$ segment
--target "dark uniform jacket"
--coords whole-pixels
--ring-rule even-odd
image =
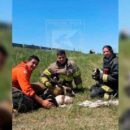
[[[103,75],[102,79],[104,84],[108,86],[115,91],[118,91],[118,58],[114,53],[112,56],[108,58],[104,57],[103,62]]]

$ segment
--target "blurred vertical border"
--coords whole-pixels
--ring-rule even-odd
[[[11,29],[12,31],[12,27],[11,23],[1,22],[0,23],[0,44],[2,44],[2,45],[6,50],[9,56],[7,59],[6,63],[0,75],[0,100],[4,99],[9,98],[9,96],[11,92],[10,89],[11,91],[11,71],[12,65],[11,60],[12,62],[11,58],[12,48],[12,34]]]

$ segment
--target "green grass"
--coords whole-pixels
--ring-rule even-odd
[[[130,50],[129,52],[130,44],[130,39],[125,39],[127,40],[120,40],[119,49],[120,47],[119,59],[120,69],[118,70],[120,70],[119,74],[120,72],[119,80],[120,88],[120,92],[119,90],[120,94],[120,113],[121,113],[125,110],[130,107],[130,104],[128,103],[130,99],[130,98],[127,97],[124,91],[124,87],[125,85],[128,81],[126,80],[126,76],[128,73],[129,71],[130,73]]]
[[[75,98],[74,104],[69,106],[65,108],[53,108],[49,110],[44,109],[42,108],[38,110],[31,113],[14,115],[13,122],[13,129],[16,130],[118,130],[118,107],[113,107],[89,108],[83,108],[77,105],[79,103],[85,100],[90,99],[89,94],[90,93],[86,90],[95,82],[91,79],[91,73],[94,67],[101,67],[102,61],[102,55],[87,54],[77,53],[75,52],[71,53],[67,53],[69,59],[73,59],[77,63],[81,70],[83,83],[83,87],[85,88],[85,92],[83,93],[78,93]],[[32,82],[38,81],[40,74],[48,65],[56,60],[55,53],[54,51],[48,51],[28,49],[14,48],[14,53],[12,54],[13,62],[13,66],[22,61],[22,60],[26,60],[27,57],[33,54],[34,54],[40,57],[40,63],[37,68],[34,72],[32,76],[31,81]]]

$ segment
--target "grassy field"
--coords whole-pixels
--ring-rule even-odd
[[[14,115],[13,120],[13,130],[118,130],[118,107],[112,107],[92,108],[93,109],[87,108],[83,108],[77,105],[79,103],[87,99],[90,99],[88,90],[89,86],[93,84],[94,82],[91,78],[91,73],[93,68],[97,67],[101,67],[102,59],[102,55],[87,54],[77,53],[67,53],[69,59],[74,59],[79,66],[81,70],[83,83],[83,87],[85,88],[85,92],[83,93],[78,93],[75,98],[74,104],[66,107],[67,108],[53,108],[49,110],[43,109],[42,108],[38,110],[31,113],[22,114],[18,114]],[[37,68],[33,74],[31,80],[33,82],[38,81],[39,76],[42,71],[51,63],[55,61],[55,53],[54,51],[50,51],[36,50],[28,49],[14,48],[13,55],[12,53],[13,62],[13,66],[25,59],[29,56],[33,54],[39,56],[41,61]]]
[[[119,52],[120,50],[119,56],[120,60],[119,58],[120,69],[118,70],[120,70],[119,74],[120,72],[119,80],[120,88],[120,92],[119,90],[120,94],[120,113],[121,113],[127,109],[128,108],[130,108],[130,104],[128,103],[130,99],[130,98],[127,97],[124,91],[124,87],[127,82],[128,82],[126,78],[126,76],[129,72],[130,74],[130,50],[129,52],[130,44],[130,39],[125,39],[127,40],[120,40],[119,49],[120,49]]]

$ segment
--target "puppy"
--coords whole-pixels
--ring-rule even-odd
[[[61,95],[56,96],[55,98],[59,106],[62,105],[72,104],[74,100],[75,93],[73,91],[70,87],[63,86],[63,94]]]

